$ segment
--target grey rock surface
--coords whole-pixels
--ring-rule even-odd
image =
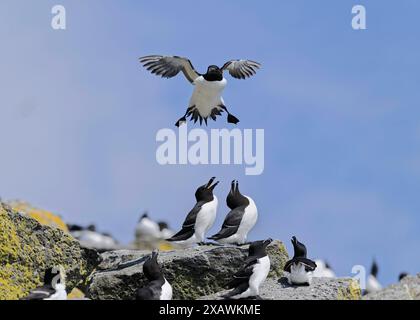
[[[356,300],[360,299],[360,290],[356,283],[350,279],[342,278],[313,278],[312,284],[309,286],[292,286],[288,284],[287,278],[281,277],[280,279],[272,278],[268,278],[262,285],[260,289],[260,297],[266,300]],[[200,300],[219,300],[223,299],[221,296],[229,291],[225,290],[223,291],[212,295],[201,297]]]
[[[233,274],[240,268],[247,256],[248,246],[215,246],[211,245],[159,253],[158,260],[168,281],[172,284],[175,299],[194,299],[220,291]],[[137,289],[145,284],[142,267],[143,262],[124,268],[120,266],[132,260],[148,258],[150,251],[122,250],[102,253],[103,261],[90,279],[87,294],[90,299],[134,299]],[[274,240],[267,249],[272,265],[270,276],[277,277],[282,276],[284,264],[288,259],[287,252],[282,242]]]
[[[363,297],[364,300],[420,300],[420,273],[416,276],[408,276],[403,279],[398,283],[385,288],[377,292],[371,293],[364,296]]]

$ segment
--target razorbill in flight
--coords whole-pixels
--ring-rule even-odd
[[[333,278],[337,277],[336,276],[334,272],[331,268],[328,262],[324,261],[325,260],[317,259],[319,260],[315,260],[315,262],[317,266],[312,275],[314,277]]]
[[[67,295],[65,283],[65,273],[64,269],[60,266],[56,267],[49,268],[45,271],[44,280],[44,285],[30,291],[29,295],[19,300],[67,300]]]
[[[249,253],[243,267],[233,276],[233,280],[227,284],[227,288],[233,289],[222,297],[227,299],[232,299],[259,298],[259,290],[260,286],[266,279],[270,270],[270,260],[266,252],[266,248],[272,241],[272,239],[268,239],[264,241],[257,241],[252,243],[249,248]]]
[[[216,234],[208,238],[224,244],[234,244],[241,245],[245,243],[249,232],[256,223],[258,216],[257,208],[254,202],[250,197],[242,195],[239,190],[238,181],[233,180],[231,185],[231,189],[226,200],[228,206],[231,210],[227,215],[220,231]]]
[[[200,121],[200,125],[204,121],[207,125],[208,117],[215,121],[217,116],[226,111],[228,115],[227,122],[236,124],[240,121],[236,117],[229,113],[222,97],[222,93],[228,81],[223,77],[223,73],[226,69],[232,77],[239,79],[245,79],[256,74],[257,69],[261,67],[259,63],[249,60],[231,60],[227,62],[220,68],[215,65],[210,65],[205,74],[201,74],[196,71],[189,59],[177,56],[148,55],[140,58],[140,62],[152,73],[165,78],[172,78],[182,71],[187,80],[195,87],[187,109],[185,115],[176,122],[177,127],[186,122],[188,117],[195,122]]]
[[[371,267],[371,270],[366,282],[366,288],[365,293],[370,293],[378,291],[382,289],[382,287],[378,280],[377,279],[378,269],[379,271],[378,266],[375,260],[374,260]]]
[[[145,212],[140,218],[137,224],[136,229],[136,239],[140,241],[148,242],[152,242],[157,240],[159,239],[161,234],[160,229],[158,223],[157,223],[150,218],[147,212]]]
[[[187,216],[180,231],[167,240],[185,246],[198,243],[203,245],[205,237],[205,233],[211,228],[215,221],[218,203],[217,197],[212,192],[219,182],[213,183],[216,177],[212,177],[207,184],[199,187],[195,192],[196,204]]]
[[[289,274],[288,280],[290,285],[310,285],[312,276],[310,272],[314,271],[317,266],[315,262],[307,258],[307,251],[306,247],[303,243],[299,242],[295,236],[293,236],[291,241],[293,245],[294,251],[294,257],[285,264],[284,271],[288,272]]]
[[[144,262],[143,267],[143,272],[145,276],[149,282],[145,287],[141,288],[137,291],[136,300],[172,300],[172,288],[168,281],[164,277],[161,269],[157,261],[158,251],[154,250],[151,256]]]

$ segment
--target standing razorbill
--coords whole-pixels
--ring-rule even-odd
[[[239,190],[238,181],[232,181],[231,188],[226,200],[228,206],[231,210],[227,215],[220,231],[216,234],[208,238],[225,244],[234,244],[241,245],[245,243],[249,232],[257,222],[258,214],[257,208],[254,202],[250,197],[242,195]]]
[[[29,295],[19,300],[67,300],[67,295],[65,281],[65,270],[60,266],[56,267],[49,268],[45,271],[44,280],[44,285],[30,291]]]
[[[285,264],[284,271],[288,272],[289,274],[288,280],[290,285],[310,285],[311,281],[311,276],[310,272],[315,270],[317,266],[315,262],[307,258],[307,250],[304,244],[299,242],[295,236],[293,236],[291,241],[293,245],[294,251],[294,257]]]
[[[255,298],[259,298],[259,290],[260,286],[265,280],[270,270],[270,260],[266,252],[266,247],[272,242],[272,238],[267,240],[254,242],[250,245],[248,257],[244,263],[244,267],[234,274],[234,279],[226,285],[228,289],[234,289],[222,297],[227,299],[241,299],[254,297]]]
[[[216,177],[212,177],[207,184],[199,187],[195,192],[196,203],[194,207],[187,216],[180,231],[170,238],[166,240],[182,245],[189,245],[198,243],[200,244],[204,243],[205,233],[211,228],[215,221],[218,203],[217,197],[213,195],[213,191],[219,182],[213,183]]]
[[[215,65],[210,65],[205,74],[201,74],[196,71],[189,59],[176,56],[148,55],[140,58],[140,62],[152,73],[165,78],[172,78],[182,71],[187,80],[195,87],[188,107],[185,115],[176,122],[176,126],[180,126],[181,124],[186,122],[188,117],[195,122],[199,121],[207,123],[209,117],[215,121],[217,116],[226,111],[228,115],[227,122],[236,124],[240,121],[228,111],[222,97],[222,93],[228,81],[223,76],[223,71],[228,70],[231,76],[238,79],[245,79],[256,74],[257,69],[261,67],[259,63],[249,60],[231,60],[225,63],[221,69]]]
[[[157,261],[158,251],[154,250],[151,256],[145,262],[143,266],[143,272],[145,276],[149,282],[145,287],[141,288],[137,291],[136,300],[172,300],[172,288],[168,281],[164,277],[161,269]]]
[[[375,260],[374,260],[371,267],[371,271],[367,279],[366,284],[366,288],[365,293],[370,293],[378,291],[382,289],[382,287],[378,280],[377,279],[378,270],[378,266]]]
[[[315,261],[315,262],[317,266],[312,275],[314,277],[333,278],[337,277],[336,276],[334,272],[331,268],[329,264],[325,261],[320,259],[316,260]]]
[[[159,224],[154,221],[150,218],[147,212],[145,212],[141,217],[138,222],[136,228],[136,238],[138,241],[151,242],[157,241],[160,237],[161,234]]]

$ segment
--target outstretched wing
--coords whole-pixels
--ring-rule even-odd
[[[249,60],[232,60],[227,62],[226,62],[222,68],[222,70],[228,70],[231,76],[238,79],[245,79],[252,76],[256,74],[256,72],[261,66],[261,64],[257,62]]]
[[[143,66],[153,74],[155,74],[164,78],[171,78],[177,75],[181,70],[187,79],[192,83],[201,75],[194,68],[192,64],[189,59],[177,56],[170,56],[152,55],[140,57],[140,61]]]

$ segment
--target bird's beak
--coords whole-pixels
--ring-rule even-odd
[[[209,186],[209,190],[213,191],[215,187],[219,184],[219,181],[218,181],[215,183],[210,187]]]
[[[205,186],[205,188],[207,188],[208,189],[216,178],[214,177],[213,176]]]
[[[154,249],[152,252],[152,259],[157,259],[159,252],[159,250],[158,249]]]
[[[293,245],[294,244],[297,243],[297,238],[294,236],[293,236],[291,241]]]
[[[264,241],[264,245],[267,246],[271,243],[272,243],[273,239],[270,238]]]
[[[235,188],[235,181],[234,179],[231,183],[231,191],[229,192],[233,193]]]

